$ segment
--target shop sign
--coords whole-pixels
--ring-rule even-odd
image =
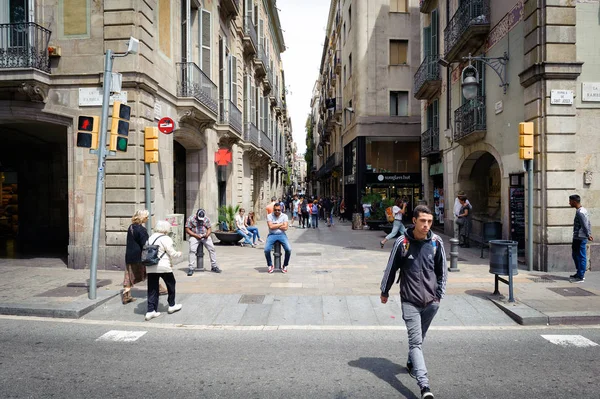
[[[421,173],[366,173],[366,183],[369,184],[414,184],[421,183]]]
[[[442,161],[438,163],[430,165],[429,172],[430,176],[438,175],[443,174],[443,170],[444,170]]]

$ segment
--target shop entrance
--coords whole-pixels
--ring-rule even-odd
[[[379,185],[373,184],[367,186],[366,194],[379,194],[383,200],[390,199],[394,200],[396,198],[406,198],[407,202],[407,211],[404,218],[404,222],[410,222],[412,219],[412,211],[418,204],[421,191],[419,186],[406,186],[384,185]]]

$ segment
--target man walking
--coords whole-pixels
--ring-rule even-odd
[[[293,201],[291,205],[291,209],[292,217],[291,225],[293,228],[294,224],[294,221],[298,220],[298,216],[299,204],[300,202],[297,195],[294,195]]]
[[[579,195],[569,195],[569,205],[576,209],[574,221],[572,248],[572,257],[575,263],[576,273],[570,277],[571,281],[579,284],[585,280],[584,276],[587,266],[587,262],[586,249],[588,240],[593,241],[591,229],[591,224],[588,211],[581,204],[581,199]]]
[[[211,226],[210,219],[207,217],[204,209],[199,209],[196,214],[188,218],[185,225],[185,230],[189,237],[188,241],[189,245],[189,268],[187,276],[192,276],[196,268],[197,258],[202,255],[203,247],[205,247],[209,254],[211,265],[211,271],[217,273],[221,273],[222,270],[218,267],[216,259],[216,254],[211,237]],[[205,271],[204,267],[200,267],[197,271]]]
[[[402,312],[408,333],[409,353],[406,367],[410,375],[416,379],[421,392],[421,399],[434,399],[431,391],[422,349],[422,345],[429,327],[439,308],[440,301],[444,297],[447,277],[446,260],[442,239],[430,231],[433,220],[433,213],[427,206],[419,205],[413,210],[413,219],[414,227],[408,229],[405,234],[398,238],[391,253],[381,284],[381,302],[386,305],[389,295],[389,291],[394,282],[397,271],[400,270],[400,295]]]
[[[288,226],[288,219],[287,215],[283,213],[280,205],[275,203],[272,213],[267,216],[267,220],[269,231],[264,249],[269,274],[273,273],[274,267],[272,262],[271,251],[275,242],[280,242],[285,252],[284,262],[281,271],[286,274],[291,254],[291,248],[286,233]]]

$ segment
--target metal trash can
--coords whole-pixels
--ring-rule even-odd
[[[360,213],[353,213],[352,216],[352,229],[355,229],[362,230],[362,214]]]
[[[489,271],[491,274],[502,275],[509,275],[509,266],[512,270],[512,275],[518,275],[518,269],[517,265],[518,257],[518,241],[502,240],[489,240],[490,250],[489,249],[490,258],[490,267]]]

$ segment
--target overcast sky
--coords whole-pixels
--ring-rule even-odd
[[[310,112],[310,102],[315,81],[317,81],[325,36],[325,32],[330,4],[330,0],[277,0],[277,6],[280,10],[279,14],[285,42],[287,49],[282,55],[283,66],[285,73],[286,85],[288,90],[287,99],[288,111],[292,121],[293,137],[298,147],[298,152],[302,154],[306,151],[305,137],[306,139],[305,124],[307,116]]]

